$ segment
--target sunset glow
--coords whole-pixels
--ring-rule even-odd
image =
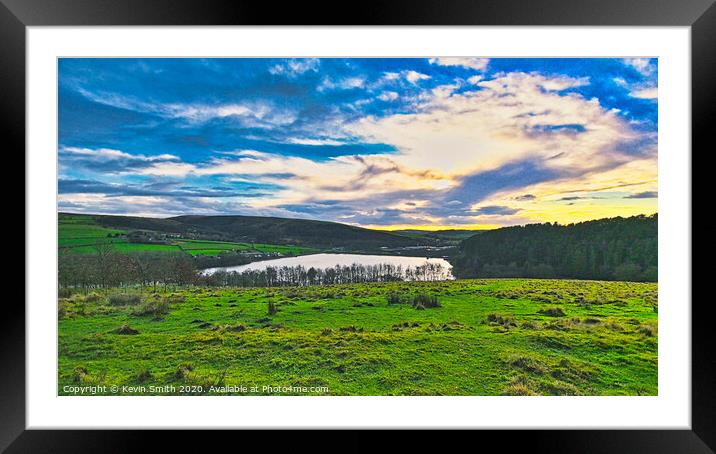
[[[428,57],[421,59],[59,59],[59,209],[66,212],[158,216],[193,214],[253,215],[326,220],[379,229],[486,229],[537,222],[569,223],[608,217],[657,213],[657,59],[509,59]]]

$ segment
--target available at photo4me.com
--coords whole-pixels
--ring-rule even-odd
[[[540,396],[658,396],[657,58],[508,58],[427,56],[423,58],[59,58],[58,63],[58,395],[63,396],[327,396]]]

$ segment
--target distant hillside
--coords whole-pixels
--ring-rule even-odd
[[[454,275],[461,278],[478,277],[527,277],[548,278],[552,277],[608,280],[657,281],[658,253],[657,246],[658,218],[656,214],[651,216],[619,217],[566,225],[560,225],[547,223],[510,227],[487,231],[462,241],[455,256],[451,260]]]
[[[404,236],[415,237],[433,238],[441,240],[454,241],[458,242],[467,238],[471,237],[484,231],[485,230],[476,230],[454,229],[439,230],[435,231],[415,229],[406,229],[393,231],[391,233],[399,234]]]
[[[348,251],[378,251],[382,248],[394,248],[431,245],[436,242],[426,238],[411,238],[386,232],[361,228],[338,223],[311,220],[246,216],[180,216],[167,219],[123,216],[107,216],[95,215],[96,222],[106,227],[130,230],[148,230],[160,232],[180,234],[184,237],[255,243],[287,244],[325,249],[342,248]]]

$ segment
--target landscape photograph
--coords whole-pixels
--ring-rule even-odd
[[[507,58],[428,56],[417,58],[58,58],[57,225],[57,395],[69,396],[658,396],[658,60],[654,58]]]

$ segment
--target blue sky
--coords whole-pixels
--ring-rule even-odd
[[[653,59],[505,59],[441,58],[396,59],[59,59],[59,207],[60,211],[157,216],[188,214],[242,214],[321,219],[382,228],[420,227],[427,228],[460,227],[483,228],[543,221],[571,222],[607,216],[656,212],[657,61]]]

